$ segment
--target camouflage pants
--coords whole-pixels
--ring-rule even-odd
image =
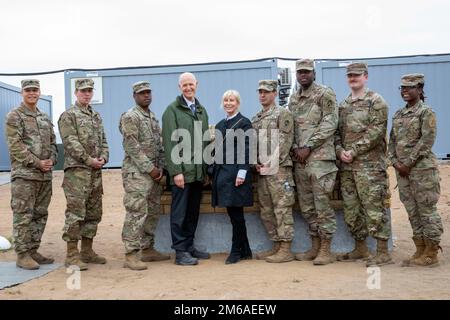
[[[122,240],[125,246],[126,254],[136,250],[150,248],[154,246],[154,232],[161,212],[160,199],[162,191],[162,187],[153,181],[149,175],[144,175],[137,172],[122,172],[123,185],[125,192],[123,202],[126,209],[126,215],[122,231]]]
[[[97,229],[102,217],[102,196],[103,192],[102,179],[102,174],[101,170],[97,170],[82,168],[70,168],[65,171],[62,187],[64,191],[67,203],[65,224],[63,230],[63,240],[68,241],[78,241],[82,237],[93,239],[97,233]]]
[[[295,202],[294,184],[293,180],[291,167],[280,167],[277,174],[268,176],[259,176],[257,188],[261,219],[268,233],[270,240],[275,241],[292,241],[294,234],[293,217],[292,208]]]
[[[295,174],[299,203],[302,214],[309,226],[309,232],[311,236],[320,236],[321,238],[330,239],[336,231],[336,221],[335,212],[331,205],[331,196],[333,192],[336,179],[336,175],[338,170],[334,161],[312,161],[304,165],[297,162],[295,166]]]
[[[27,252],[27,251],[39,248],[46,224],[48,216],[48,208],[52,194],[52,181],[41,181],[25,180],[21,178],[16,178],[11,183],[11,206],[13,213],[13,233],[15,250],[18,254]]]
[[[391,229],[390,224],[384,203],[387,195],[387,180],[385,171],[378,171],[363,170],[359,171],[340,171],[341,185],[341,192],[343,200],[344,215],[345,221],[353,237],[357,240],[364,240],[369,235],[377,239],[384,240],[388,240],[391,234]]]
[[[426,238],[439,243],[443,231],[443,227],[440,215],[437,211],[436,205],[440,196],[440,181],[439,174],[437,169],[418,170],[413,169],[407,178],[400,177],[397,173],[397,179],[399,190],[400,199],[406,208],[413,231],[413,238]]]

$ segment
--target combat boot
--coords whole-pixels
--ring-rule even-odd
[[[413,240],[416,247],[416,251],[411,257],[407,259],[402,262],[401,266],[405,267],[410,266],[412,260],[419,258],[423,253],[425,250],[425,243],[423,239],[424,238],[414,238],[413,236],[412,240]]]
[[[321,240],[319,236],[311,236],[311,240],[312,246],[311,244],[311,249],[303,253],[299,253],[295,255],[295,259],[301,261],[310,261],[314,260],[317,256],[320,248],[321,246]]]
[[[50,264],[54,263],[54,259],[53,258],[49,258],[42,255],[35,249],[31,250],[30,249],[30,254],[31,258],[39,264],[41,265],[46,264]]]
[[[17,256],[16,266],[27,270],[35,270],[40,268],[39,264],[34,260],[33,260],[29,252],[24,252],[26,253],[19,253]]]
[[[141,270],[146,270],[147,268],[146,264],[139,260],[137,255],[138,251],[136,249],[135,251],[125,254],[125,259],[124,268],[129,268],[129,269],[138,271]]]
[[[331,239],[321,239],[321,244],[319,252],[317,256],[313,261],[314,266],[315,265],[326,265],[334,262],[335,261],[335,257],[334,256],[331,252]]]
[[[141,259],[139,259],[143,262],[147,262],[158,261],[169,260],[171,256],[163,254],[157,251],[152,247],[153,248],[149,248],[143,249],[141,251]]]
[[[256,254],[256,259],[259,260],[263,260],[268,257],[272,255],[273,255],[278,252],[280,248],[281,242],[277,241],[275,241],[271,250],[262,252]]]
[[[77,266],[80,270],[81,271],[87,270],[88,268],[87,264],[82,261],[81,262],[80,255],[77,245],[78,245],[78,241],[70,241],[68,242],[67,243],[67,255],[65,261],[65,266],[68,267],[73,266]]]
[[[265,259],[266,262],[275,263],[289,262],[294,260],[295,258],[292,252],[291,251],[291,241],[287,242],[283,241],[284,242],[281,242],[280,248],[276,254],[269,256]]]
[[[394,262],[391,257],[388,250],[388,240],[385,240],[377,239],[377,252],[375,256],[370,258],[369,259],[366,264],[367,267],[374,266],[381,266],[389,264],[393,264]]]
[[[94,252],[92,248],[93,243],[93,239],[82,237],[81,246],[81,250],[80,254],[81,256],[81,260],[86,263],[101,264],[105,264],[107,260],[103,257]]]
[[[370,254],[365,240],[355,240],[355,248],[353,251],[346,253],[338,255],[337,258],[338,261],[347,261],[345,262],[355,261],[359,259],[363,259],[364,260],[368,258],[369,258]]]
[[[437,257],[439,248],[440,249],[442,253],[442,249],[439,245],[439,242],[437,242],[424,238],[425,244],[425,249],[423,253],[420,257],[415,259],[410,262],[410,265],[421,266],[431,267],[435,267],[439,266],[439,261]]]

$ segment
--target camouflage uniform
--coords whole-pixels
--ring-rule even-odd
[[[109,150],[100,114],[93,110],[91,106],[83,107],[77,102],[60,115],[58,123],[60,133],[64,146],[64,154],[65,158],[63,187],[67,202],[66,217],[63,232],[63,241],[77,241],[84,237],[90,239],[95,237],[98,225],[102,217],[102,198],[103,190],[101,169],[94,169],[90,166],[93,158],[102,158],[108,163]],[[93,81],[85,78],[85,82],[93,88]],[[79,91],[85,83],[80,82]]]
[[[363,96],[354,100],[350,94],[339,106],[339,124],[335,136],[336,153],[338,157],[343,150],[351,151],[353,158],[353,162],[349,164],[341,163],[340,173],[342,194],[345,220],[352,235],[357,240],[364,240],[368,235],[381,240],[388,240],[391,233],[390,225],[384,203],[387,195],[386,154],[387,147],[386,138],[388,106],[380,95],[367,89]]]
[[[164,168],[164,155],[160,135],[160,127],[154,113],[149,110],[148,112],[139,106],[135,106],[122,115],[120,121],[119,129],[123,136],[123,145],[125,152],[125,156],[122,168],[122,176],[125,193],[123,202],[126,209],[126,215],[122,233],[122,238],[127,253],[137,250],[143,249],[152,248],[154,244],[154,232],[161,211],[160,204],[160,198],[162,190],[161,185],[156,182],[151,178],[150,173],[155,167]],[[135,86],[139,86],[138,82]]]
[[[255,115],[252,120],[252,126],[257,131],[259,141],[258,146],[267,142],[267,150],[271,150],[271,129],[279,129],[279,167],[276,173],[268,175],[259,175],[258,180],[257,189],[260,208],[261,218],[269,234],[269,238],[273,241],[292,241],[294,234],[292,207],[295,203],[294,184],[292,173],[292,161],[289,153],[293,142],[293,119],[290,111],[279,106],[273,105],[266,111],[262,110]],[[267,136],[262,137],[259,130],[267,129]],[[261,162],[261,156],[258,151],[258,162]],[[272,91],[269,87],[267,91]]]
[[[336,230],[336,222],[335,213],[330,203],[332,193],[334,189],[336,174],[338,170],[335,164],[334,134],[338,123],[338,115],[335,95],[332,89],[314,83],[305,91],[301,89],[291,95],[288,108],[292,112],[294,119],[294,130],[295,134],[293,148],[309,147],[311,152],[305,164],[295,162],[295,175],[300,207],[302,213],[309,226],[309,232],[311,236],[319,236],[323,238],[331,238]]]
[[[39,168],[39,160],[51,159],[56,165],[57,153],[56,141],[52,123],[46,114],[41,112],[38,107],[34,113],[23,103],[6,115],[6,134],[11,163],[11,205],[13,212],[13,231],[15,250],[18,255],[39,248],[48,217],[48,208],[52,193],[52,172],[42,172]],[[28,88],[27,81],[22,81],[22,88]]]
[[[413,231],[413,238],[418,239],[426,238],[439,243],[443,229],[442,221],[436,207],[440,194],[440,181],[436,157],[432,151],[432,147],[435,141],[436,133],[436,118],[432,109],[420,100],[415,106],[411,107],[406,106],[395,113],[389,143],[389,160],[392,165],[399,161],[411,169],[408,177],[401,177],[396,171],[400,197],[407,211]],[[402,85],[408,85],[408,78],[406,75],[402,81]],[[423,79],[414,75],[407,75],[414,78]]]

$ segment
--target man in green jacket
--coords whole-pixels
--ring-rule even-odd
[[[207,182],[206,166],[203,160],[203,151],[209,139],[203,139],[203,135],[208,133],[208,116],[206,110],[195,97],[198,82],[192,73],[182,73],[179,78],[179,87],[182,94],[166,108],[162,118],[162,132],[166,163],[172,192],[171,217],[172,248],[176,251],[176,258],[175,263],[181,265],[198,265],[198,259],[206,259],[210,257],[208,253],[197,250],[194,246],[194,237],[198,221],[202,188],[203,184]]]

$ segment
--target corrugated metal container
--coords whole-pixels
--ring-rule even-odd
[[[9,111],[20,104],[22,102],[21,89],[17,87],[12,86],[2,82],[0,82],[0,151],[0,171],[5,171],[10,170],[10,161],[5,136],[5,118]],[[52,118],[52,96],[47,96],[41,95],[40,99],[38,103],[38,108],[43,112],[47,113],[51,120]]]
[[[207,108],[210,124],[215,124],[224,117],[224,112],[221,108],[221,99],[224,92],[229,89],[237,89],[241,95],[241,112],[248,117],[252,117],[260,108],[257,93],[258,81],[262,79],[277,79],[278,75],[277,60],[272,58],[267,60],[247,62],[218,63],[178,66],[134,68],[123,68],[110,70],[88,71],[66,71],[65,76],[65,96],[66,106],[71,105],[74,88],[73,84],[74,78],[87,77],[92,77],[96,83],[96,92],[93,99],[99,102],[92,105],[101,114],[110,148],[110,161],[107,167],[121,167],[123,158],[122,137],[118,129],[120,115],[134,105],[131,88],[133,83],[142,80],[147,80],[151,82],[153,100],[151,108],[160,120],[164,110],[180,93],[178,87],[178,76],[184,72],[191,72],[195,74],[199,83],[197,94],[198,99]]]
[[[390,132],[392,117],[397,110],[405,105],[400,95],[399,89],[401,76],[407,73],[421,73],[425,74],[425,87],[426,103],[432,107],[436,114],[437,118],[437,137],[433,150],[439,158],[446,158],[450,157],[450,127],[448,123],[450,119],[450,109],[448,106],[450,99],[449,77],[450,71],[450,54],[443,55],[413,56],[404,57],[382,58],[346,61],[338,60],[316,61],[316,65],[317,81],[326,85],[334,89],[336,93],[338,101],[342,101],[349,93],[349,89],[347,85],[346,78],[345,68],[350,62],[363,61],[367,62],[369,66],[369,88],[379,93],[383,96],[390,106],[389,114],[389,132]]]

